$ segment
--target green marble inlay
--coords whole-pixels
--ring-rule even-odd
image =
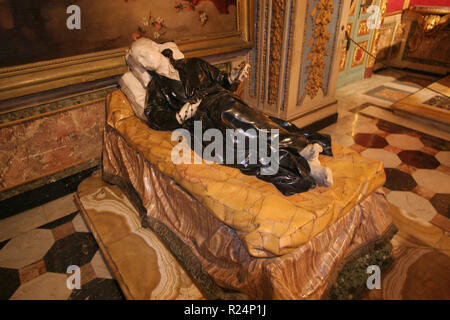
[[[103,98],[108,94],[113,91],[118,89],[114,86],[107,88],[71,97],[48,103],[45,103],[27,108],[23,109],[0,114],[0,124],[27,118],[37,115],[46,113],[60,109],[84,103],[98,99]]]
[[[392,249],[392,246],[390,242],[386,242],[385,244],[378,248],[346,264],[340,273],[327,299],[336,300],[345,300],[354,299],[360,297],[367,289],[366,283],[369,276],[367,273],[368,266],[373,265],[379,266],[381,270],[385,270],[392,262],[392,257],[390,253]]]

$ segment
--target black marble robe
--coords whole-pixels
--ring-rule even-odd
[[[270,175],[261,175],[261,169],[268,166],[267,161],[262,159],[256,150],[249,149],[247,142],[244,160],[239,163],[235,162],[231,166],[238,168],[245,174],[252,175],[271,183],[286,196],[306,191],[317,186],[314,180],[310,175],[310,168],[308,162],[298,153],[309,144],[318,143],[324,148],[322,154],[332,156],[331,139],[329,135],[306,132],[298,128],[293,124],[274,117],[268,116],[258,110],[251,108],[233,92],[239,83],[230,83],[226,74],[200,58],[192,58],[177,60],[173,60],[170,49],[162,52],[170,59],[173,66],[179,71],[180,81],[170,79],[151,71],[152,81],[148,84],[146,106],[144,113],[147,118],[150,128],[158,130],[173,130],[179,128],[186,128],[194,138],[194,121],[202,121],[202,131],[213,128],[219,129],[225,138],[227,129],[241,129],[245,131],[252,128],[258,133],[262,130],[279,129],[279,168],[277,173]],[[186,102],[196,103],[200,98],[202,100],[194,116],[180,125],[176,119],[176,114]],[[269,133],[267,140],[269,151],[271,146],[272,138]],[[225,154],[215,154],[215,159],[225,159]],[[257,163],[250,162],[251,154],[257,157]],[[245,139],[258,139],[258,136],[247,135]],[[203,142],[204,146],[210,144]],[[237,159],[237,151],[234,158]]]

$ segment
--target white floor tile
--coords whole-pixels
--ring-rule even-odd
[[[65,274],[52,273],[48,272],[20,286],[10,299],[13,300],[67,300],[73,290],[68,289],[67,284],[67,275]]]
[[[450,176],[445,173],[436,170],[424,169],[417,170],[412,176],[418,184],[418,185],[428,189],[436,193],[450,193]]]
[[[387,196],[388,201],[400,208],[406,211],[407,213],[412,214],[426,221],[430,221],[437,213],[436,211],[429,201],[421,197],[414,193],[410,192],[396,191],[391,191]]]
[[[79,211],[75,204],[74,198],[75,192],[67,195],[47,203],[43,205],[43,208],[48,221],[50,222],[58,219],[72,213]]]
[[[37,207],[4,219],[0,219],[0,242],[10,239],[24,232],[30,231],[43,225],[49,222],[48,221],[42,206]]]
[[[44,256],[54,243],[54,238],[51,230],[43,229],[36,229],[25,233],[23,233],[9,241],[0,251],[0,267],[18,269],[36,262],[44,257]]]

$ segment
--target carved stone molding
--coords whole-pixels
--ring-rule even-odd
[[[316,96],[318,92],[323,86],[323,75],[325,64],[325,56],[328,56],[329,52],[326,46],[332,35],[327,30],[327,26],[331,21],[331,16],[334,10],[333,1],[331,0],[319,0],[318,5],[311,11],[311,18],[313,22],[313,38],[308,42],[308,46],[312,47],[312,48],[308,56],[310,63],[306,70],[308,74],[306,89],[308,94],[312,99]]]
[[[284,17],[286,6],[286,0],[274,0],[272,3],[271,40],[270,60],[269,73],[269,84],[268,101],[272,104],[276,102],[278,95],[280,75],[280,71],[282,50],[282,44],[284,25]]]

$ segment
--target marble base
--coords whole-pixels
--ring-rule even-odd
[[[296,117],[288,120],[295,124],[297,127],[302,128],[306,127],[309,128],[315,128],[315,130],[319,130],[328,126],[336,122],[337,120],[337,116],[338,106],[337,101],[333,103],[325,106],[302,115],[300,117]]]
[[[102,181],[100,172],[96,172],[93,176],[83,181],[79,186],[76,201],[87,224],[93,234],[114,277],[118,282],[126,299],[167,300],[204,299],[202,294],[176,260],[169,252],[159,238],[149,229],[141,227],[141,220],[138,213],[133,205],[117,186],[110,185]]]

